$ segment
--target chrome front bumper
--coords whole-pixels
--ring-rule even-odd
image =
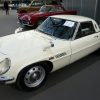
[[[0,77],[0,84],[3,84],[10,81],[14,80],[14,78],[12,77]]]
[[[22,20],[18,19],[20,20],[16,23],[18,23],[22,26],[34,27],[33,26],[35,25],[31,25],[29,22],[29,21]]]

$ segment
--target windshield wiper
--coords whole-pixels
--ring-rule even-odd
[[[52,36],[52,35],[48,33],[41,30],[38,30],[38,31],[43,33],[44,34],[51,36]]]

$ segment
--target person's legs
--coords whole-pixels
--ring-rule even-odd
[[[6,13],[7,16],[7,9],[5,9]]]
[[[9,9],[7,9],[7,13],[9,16]]]
[[[6,15],[9,15],[9,11],[10,10],[6,9]]]

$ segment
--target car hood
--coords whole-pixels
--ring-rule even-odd
[[[43,14],[43,12],[37,11],[33,13],[29,13],[30,16]]]
[[[23,57],[21,58],[25,59],[23,58],[34,55],[35,58],[38,54],[42,54],[45,47],[49,45],[50,45],[50,40],[53,38],[50,38],[50,37],[40,33],[34,30],[30,30],[32,31],[22,32],[19,34],[14,34],[6,36],[0,38],[0,52],[6,55],[13,60],[14,59]]]
[[[43,14],[43,12],[36,11],[33,13],[34,12],[30,13],[24,13],[20,18],[21,20],[23,20],[21,19],[26,20],[31,17],[36,16]]]

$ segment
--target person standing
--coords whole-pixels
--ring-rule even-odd
[[[5,1],[4,4],[4,8],[6,12],[6,15],[9,15],[9,5],[7,1]]]

